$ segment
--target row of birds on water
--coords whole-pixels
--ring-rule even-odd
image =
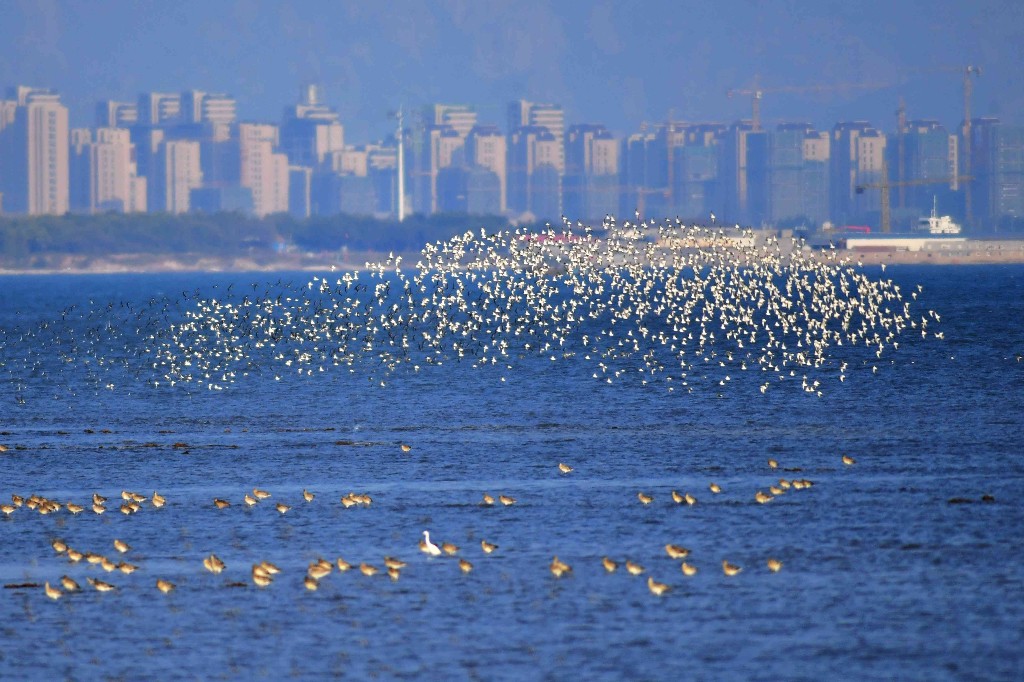
[[[16,494],[12,494],[10,503],[0,504],[0,511],[5,517],[9,517],[22,507],[30,511],[34,511],[41,515],[46,515],[59,512],[62,508],[73,515],[78,515],[90,509],[96,515],[106,514],[108,498],[97,493],[93,493],[89,506],[69,501],[62,503],[57,500],[34,494],[26,496]],[[118,508],[122,514],[129,515],[139,512],[142,508],[142,503],[148,500],[154,508],[162,508],[166,502],[166,497],[154,491],[151,497],[147,497],[136,492],[122,491],[121,496],[123,501]]]
[[[380,571],[378,566],[365,562],[355,565],[340,557],[333,562],[320,557],[308,564],[303,580],[304,587],[310,591],[317,591],[321,581],[337,569],[339,574],[355,569],[367,577],[376,576]],[[115,562],[102,554],[75,550],[62,540],[54,539],[50,544],[58,555],[64,555],[72,565],[85,561],[87,565],[96,565],[111,573],[117,571],[130,575],[139,569],[139,565],[123,561]],[[253,585],[262,588],[269,587],[281,570],[276,564],[265,560],[251,565],[250,577]],[[419,550],[431,557],[456,556],[461,548],[447,541],[439,546],[431,541],[429,531],[425,530],[419,544]],[[58,601],[65,593],[81,592],[81,584],[66,573],[59,580],[60,588],[46,580],[43,585],[44,595]],[[672,560],[681,560],[680,571],[684,576],[693,577],[698,573],[698,567],[686,561],[690,554],[690,549],[672,543],[664,545],[665,554]],[[392,581],[398,581],[407,562],[391,556],[384,556],[383,563],[386,573]],[[203,568],[213,574],[218,575],[227,569],[227,563],[213,553],[202,559]],[[573,567],[555,555],[549,566],[550,573],[557,579],[572,574]],[[116,591],[117,586],[109,582],[89,576],[85,581],[98,592]],[[649,575],[646,584],[652,593],[659,596],[671,590],[671,585],[657,581]],[[645,567],[637,562],[627,559],[621,562],[626,572],[634,577],[646,573]],[[175,583],[165,578],[156,578],[155,587],[166,595],[178,587]],[[737,576],[744,568],[722,559],[721,568],[725,576]],[[606,573],[615,573],[619,568],[620,562],[603,555],[600,562]],[[457,557],[458,567],[463,574],[470,574],[475,565],[463,557]],[[768,558],[765,565],[770,572],[778,573],[784,564],[776,558]],[[112,544],[119,553],[131,552],[131,546],[118,538]],[[486,555],[498,550],[498,545],[481,540],[481,549]],[[230,586],[245,587],[246,583],[233,581]]]
[[[72,565],[95,565],[109,573],[119,572],[129,575],[141,568],[139,564],[122,560],[116,561],[102,554],[77,550],[61,539],[52,539],[51,547]],[[356,565],[338,557],[334,563],[320,557],[308,565],[303,581],[307,590],[316,591],[321,581],[336,569],[340,574],[355,568],[365,576],[375,576],[379,571],[378,566],[364,561]],[[460,554],[461,548],[452,542],[434,543],[427,529],[418,544],[420,551],[431,557],[457,557],[459,570],[466,575],[474,569],[473,563]],[[21,496],[12,494],[12,502],[2,509],[7,517],[22,506],[46,515],[60,510],[61,503],[39,495]],[[811,480],[779,478],[778,485],[769,486],[770,494],[757,490],[754,500],[762,505],[790,490],[801,490],[814,486]],[[262,561],[251,566],[251,582],[258,587],[268,587],[281,570],[273,563]],[[683,546],[671,543],[663,545],[668,558],[681,561],[680,572],[690,578],[698,573],[697,567],[687,561],[691,551]],[[46,580],[43,586],[45,595],[56,601],[67,592],[80,591],[80,584],[68,574],[60,578],[60,588]],[[139,505],[148,501],[155,509],[166,506],[166,497],[155,492],[149,497],[125,489],[120,495],[125,505]],[[340,499],[345,508],[356,505],[369,506],[374,502],[369,494],[349,492]],[[395,582],[408,563],[387,555],[383,562],[386,573]],[[252,507],[268,500],[273,493],[257,487],[242,496],[246,505]],[[548,567],[556,579],[572,574],[572,566],[555,555]],[[212,574],[221,574],[227,564],[213,553],[202,560],[203,567]],[[675,504],[693,506],[698,499],[690,493],[671,490],[671,499]],[[659,596],[672,589],[669,584],[656,581],[650,574],[646,584],[652,593]],[[98,578],[86,577],[88,584],[102,592],[115,590],[117,586]],[[635,577],[646,571],[640,563],[626,558],[622,563],[626,572]],[[720,566],[725,576],[735,576],[741,572],[742,566],[723,560]],[[101,514],[108,498],[94,492],[92,496],[93,512]],[[156,578],[156,587],[165,594],[174,591],[176,584],[165,578]],[[604,555],[600,562],[607,573],[615,573],[621,563]],[[123,540],[115,539],[112,546],[120,555],[127,555],[133,548]],[[480,539],[482,553],[489,555],[499,549],[498,544]],[[637,493],[637,500],[644,506],[654,503],[654,495],[641,491]],[[778,572],[782,567],[782,561],[773,557],[765,562],[769,571]],[[517,504],[515,497],[499,494],[496,501],[505,506]],[[562,476],[575,471],[572,466],[560,461],[556,467]],[[219,510],[231,506],[229,501],[218,497],[213,499],[213,506]],[[481,506],[494,506],[496,499],[490,493],[483,493]],[[62,506],[75,516],[84,510],[82,506],[66,503]],[[303,488],[302,495],[305,503],[313,503],[317,495]],[[715,495],[723,493],[720,484],[712,482],[707,487]],[[849,455],[842,455],[843,465],[853,466],[857,461]],[[771,471],[779,470],[779,463],[770,457],[766,464]],[[284,514],[290,507],[279,502],[276,510]],[[233,586],[246,586],[237,581]]]
[[[753,232],[672,222],[616,223],[609,219],[599,232],[571,222],[537,233],[519,229],[471,232],[425,246],[411,270],[403,270],[403,256],[393,255],[360,271],[324,274],[304,283],[279,280],[273,284],[180,293],[180,297],[65,308],[60,318],[0,332],[0,367],[17,389],[51,374],[84,368],[90,387],[115,390],[123,383],[220,391],[247,377],[312,377],[340,369],[384,386],[399,371],[416,372],[450,362],[496,371],[502,381],[526,358],[575,362],[594,379],[606,383],[633,381],[688,392],[707,386],[718,392],[738,382],[762,391],[789,384],[816,396],[860,370],[877,371],[908,331],[942,339],[937,312],[915,312],[919,290],[905,292],[891,280],[874,276],[833,250],[811,254],[800,242],[754,236]]]
[[[0,504],[0,513],[10,518],[20,507],[44,515],[56,513],[63,509],[75,517],[87,510],[87,506],[70,501],[63,502],[36,494],[26,495],[11,494],[11,503]],[[154,509],[162,508],[166,503],[166,497],[155,491],[149,497],[133,491],[123,490],[120,496],[123,501],[119,507],[121,513],[127,515],[138,513],[143,507],[143,503],[148,500]],[[812,487],[814,482],[801,478],[780,478],[777,483],[768,486],[769,494],[757,489],[753,499],[760,504],[768,502],[790,490],[800,490]],[[357,506],[369,507],[374,500],[369,494],[350,492],[340,498],[341,505],[346,509]],[[494,495],[484,491],[481,498],[480,506],[493,506],[497,503],[503,506],[514,506],[518,500],[513,496],[504,494]],[[254,487],[252,491],[244,493],[242,499],[245,506],[253,507],[273,496],[269,491]],[[89,509],[96,515],[106,514],[108,498],[93,492]],[[697,499],[692,493],[672,490],[670,496],[675,504],[697,505]],[[220,497],[213,497],[212,506],[220,510],[229,508],[233,505],[230,500]],[[653,495],[640,491],[636,496],[645,507],[654,501]],[[283,502],[275,502],[274,507],[281,515],[291,511],[293,507]],[[302,497],[306,503],[314,502],[317,494],[303,488]],[[560,461],[558,468],[562,474],[569,474],[574,468]],[[712,494],[719,494],[723,491],[719,484],[711,482],[708,487]],[[844,465],[853,465],[856,461],[848,455],[842,455]],[[778,468],[778,461],[769,458],[768,467],[773,470]]]

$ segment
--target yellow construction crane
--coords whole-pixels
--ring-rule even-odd
[[[881,232],[886,233],[891,233],[891,215],[890,196],[892,187],[900,187],[919,186],[935,184],[942,184],[967,181],[972,178],[967,175],[959,175],[950,177],[934,178],[922,178],[893,182],[889,182],[888,171],[888,164],[883,157],[881,168],[881,180],[878,182],[858,184],[855,188],[856,194],[862,194],[868,189],[880,189],[881,193]]]
[[[864,83],[829,84],[802,86],[786,86],[767,88],[759,88],[756,77],[754,88],[744,89],[730,89],[727,93],[727,97],[732,98],[736,96],[750,96],[752,104],[752,130],[761,131],[761,101],[765,94],[788,93],[798,94],[830,92],[861,89],[878,89],[890,87],[891,83],[868,82]]]

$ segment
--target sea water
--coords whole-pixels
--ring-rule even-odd
[[[86,505],[86,512],[42,515],[20,508],[0,523],[0,679],[250,678],[615,679],[1024,679],[1024,266],[890,266],[884,274],[941,316],[926,339],[909,329],[884,359],[852,361],[844,381],[826,381],[820,396],[800,390],[799,381],[759,393],[760,377],[720,388],[597,380],[581,361],[524,354],[508,367],[476,369],[468,359],[389,375],[334,367],[311,376],[255,364],[219,390],[198,384],[169,386],[139,350],[200,299],[302,286],[310,273],[0,277],[0,445],[0,501],[33,494]],[[333,570],[313,593],[302,586],[307,565],[320,557],[378,566],[378,576]],[[50,547],[56,537],[74,548],[139,565],[131,576],[69,561]],[[416,547],[426,528],[435,542],[454,542],[474,569],[463,575],[454,557],[429,557]],[[168,504],[129,515],[118,512],[121,490],[164,494]],[[814,485],[757,505],[753,495],[782,479],[810,479]],[[266,589],[251,584],[251,566],[270,560],[283,571]],[[663,550],[666,543],[684,545],[698,574],[687,578]],[[73,577],[84,589],[52,602],[40,585]],[[408,562],[395,582],[382,573],[384,555]],[[201,560],[213,552],[228,565],[220,576],[204,571]],[[371,495],[372,505],[345,508],[339,500],[350,492]],[[241,499],[258,486],[272,496],[250,509]],[[555,555],[573,567],[559,580],[547,568]],[[109,498],[106,514],[88,511],[94,491]],[[511,506],[481,504],[483,493],[515,497]],[[658,598],[646,586],[647,575],[672,587]],[[85,578],[108,580],[117,590],[99,594]],[[697,505],[674,504],[672,490],[694,494]],[[645,568],[637,578],[621,568],[627,558]],[[722,574],[723,559],[744,568],[736,577]],[[157,577],[176,583],[170,595],[156,591]],[[611,575],[600,564],[605,555],[621,563]],[[132,546],[124,556],[113,550],[115,537]],[[768,557],[784,563],[778,574],[765,568]],[[481,539],[499,546],[485,555]]]

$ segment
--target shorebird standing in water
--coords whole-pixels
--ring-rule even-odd
[[[566,563],[562,561],[555,555],[550,565],[550,570],[556,578],[560,578],[567,573],[571,572],[572,568]]]
[[[650,575],[647,580],[647,586],[653,595],[660,596],[671,589],[669,585],[655,581]]]
[[[436,545],[431,542],[430,538],[429,531],[425,530],[423,532],[423,540],[419,543],[420,550],[431,556],[439,556],[443,551]]]
[[[689,549],[678,545],[670,544],[666,544],[665,547],[666,554],[673,559],[682,559],[687,557],[690,553]]]

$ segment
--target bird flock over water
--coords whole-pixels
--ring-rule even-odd
[[[56,601],[67,595],[82,592],[82,580],[98,592],[114,592],[123,587],[137,589],[147,583],[164,594],[172,593],[179,584],[147,567],[147,549],[139,550],[121,538],[113,538],[106,552],[75,546],[63,537],[54,537],[49,541],[55,556],[66,564],[63,568],[43,567],[43,573],[65,571],[59,578],[38,583],[6,584],[8,588],[41,588],[46,597]],[[76,533],[75,523],[81,523],[91,515],[98,517],[107,511],[108,497],[93,492],[89,501],[79,505],[70,500],[61,501],[34,494],[28,496],[12,494],[11,503],[0,506],[5,522],[32,522],[31,515],[67,514],[74,518],[84,515],[83,521],[64,521],[57,525],[66,533]],[[227,587],[270,588],[281,573],[290,573],[294,583],[297,579],[296,570],[284,570],[266,559],[232,567],[214,552],[194,560],[192,571],[177,566],[175,575],[191,580],[204,570],[213,575],[228,573]],[[308,592],[318,590],[322,581],[335,572],[340,575],[354,569],[363,576],[373,577],[382,572],[395,583],[410,562],[387,554],[378,561],[351,562],[339,556],[330,561],[320,556],[309,562],[300,582]],[[463,576],[471,573],[476,566],[467,557],[469,551],[449,541],[434,543],[429,530],[424,530],[417,547],[426,557],[425,561],[454,562]],[[128,517],[141,512],[174,513],[175,507],[191,507],[191,504],[170,502],[155,490],[150,496],[123,489],[118,511]],[[640,562],[633,558],[616,559],[604,554],[599,561],[605,573],[614,574],[622,567],[629,576],[646,576],[646,586],[651,593],[660,597],[673,590],[672,584],[656,580]],[[758,490],[753,497],[761,505],[793,491],[810,489],[814,484],[806,478],[781,479],[770,487],[771,495]],[[679,573],[687,579],[699,574],[690,549],[677,543],[664,543],[663,550],[668,559],[679,563]],[[243,509],[271,504],[272,492],[255,486],[251,491],[242,493]],[[355,505],[370,508],[374,501],[370,494],[350,492],[339,499],[345,510]],[[573,576],[573,566],[554,555],[547,569],[555,579]],[[691,493],[672,490],[671,501],[684,508],[696,506],[699,500]],[[231,499],[216,497],[204,507],[209,513],[222,514],[232,507]],[[480,560],[501,551],[500,544],[480,538]],[[720,563],[722,574],[730,578],[739,575],[744,567],[723,558]],[[784,563],[776,557],[767,557],[763,565],[769,573],[779,573]],[[138,571],[143,577],[142,583],[120,584],[111,576],[130,576]],[[639,491],[635,498],[645,507],[655,502],[655,495]],[[313,504],[321,497],[303,488],[301,504]],[[485,491],[477,508],[494,507],[495,498]],[[559,461],[556,476],[566,476],[576,469]],[[501,506],[512,507],[518,501],[511,496],[499,495]],[[724,493],[720,484],[710,481],[708,488],[712,496]],[[274,508],[282,515],[293,507],[277,501]],[[778,468],[778,461],[768,459],[767,472],[774,474]],[[842,455],[843,466],[853,466],[857,462],[848,455]],[[148,538],[150,554],[157,551],[153,538]],[[131,534],[125,525],[118,532]]]
[[[876,372],[899,346],[902,333],[911,330],[939,338],[937,313],[913,311],[918,291],[906,293],[890,279],[874,278],[833,249],[815,254],[775,237],[758,237],[751,231],[672,224],[617,225],[609,220],[600,236],[582,224],[533,234],[520,229],[465,234],[426,246],[411,269],[404,270],[402,256],[392,255],[359,271],[313,277],[306,285],[278,292],[253,290],[243,296],[200,299],[147,350],[156,385],[185,385],[220,391],[252,373],[314,377],[332,370],[347,370],[383,387],[401,371],[419,372],[451,361],[494,372],[504,382],[524,357],[574,362],[599,383],[636,382],[672,391],[723,390],[741,376],[756,375],[761,394],[787,383],[819,397],[860,368]]]
[[[799,242],[733,228],[687,225],[680,222],[618,224],[609,219],[599,232],[577,223],[535,232],[512,228],[493,233],[471,232],[425,246],[409,269],[399,254],[357,270],[316,275],[303,284],[290,281],[225,288],[209,294],[198,290],[144,301],[68,306],[57,319],[0,330],[0,364],[16,400],[23,400],[25,385],[45,378],[58,385],[74,367],[83,371],[86,385],[96,390],[115,390],[130,385],[216,391],[248,378],[314,377],[341,370],[383,387],[397,376],[455,362],[493,373],[499,382],[514,376],[515,366],[528,357],[569,363],[602,384],[640,383],[673,392],[723,391],[738,383],[764,392],[791,385],[818,397],[861,370],[879,371],[898,348],[905,332],[941,339],[936,312],[915,310],[919,291],[905,292],[889,278],[875,277],[834,249],[810,253]]]

